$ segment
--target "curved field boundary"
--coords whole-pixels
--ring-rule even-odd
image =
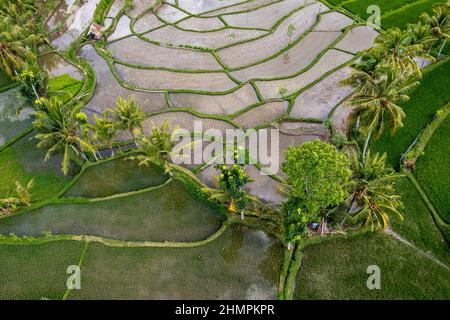
[[[224,95],[235,91],[239,89],[247,83],[251,83],[256,90],[258,96],[261,97],[254,83],[254,78],[244,83],[240,82],[229,74],[228,69],[213,50],[213,55],[225,69],[225,73],[229,76],[231,80],[237,83],[236,87],[223,92],[214,92],[197,90],[183,89],[144,88],[142,88],[125,82],[117,73],[113,65],[115,60],[108,56],[108,54],[96,46],[97,52],[107,61],[111,71],[119,83],[124,87],[130,90],[138,90],[146,92],[162,92],[185,93],[190,93],[210,95]],[[359,25],[355,24],[354,25],[348,26],[340,36],[324,50],[320,52],[316,58],[306,67],[286,77],[278,77],[261,79],[261,81],[267,81],[283,79],[288,79],[299,75],[311,69],[329,49],[333,48],[351,29]],[[144,66],[120,62],[118,63],[131,67],[141,69],[166,70],[174,72],[203,73],[203,70],[182,70],[170,68],[165,68]],[[253,65],[259,64],[271,59],[283,53],[303,38],[307,33],[301,36],[289,46],[284,48],[275,54],[274,57],[269,57],[263,60],[257,62]],[[222,72],[224,71],[209,71],[207,72]],[[320,22],[319,18],[316,23]],[[300,91],[297,95],[301,93]]]
[[[411,7],[413,7],[421,4],[430,2],[430,0],[421,0],[417,1],[414,1],[406,4],[394,10],[391,10],[382,15],[382,18],[384,18],[406,11]]]
[[[116,194],[110,196],[98,198],[85,198],[81,197],[73,198],[52,198],[48,200],[37,202],[28,207],[23,207],[22,209],[7,215],[0,216],[0,223],[2,219],[3,219],[26,214],[27,213],[43,207],[48,206],[62,204],[83,204],[101,202],[116,199],[124,198],[132,196],[146,193],[154,191],[163,187],[174,180],[170,178],[160,185],[129,192]],[[67,185],[63,189],[64,192],[67,192],[66,187],[68,190]],[[74,180],[78,180],[81,174],[79,174]],[[68,185],[72,186],[76,181],[72,183],[72,180]],[[60,196],[60,194],[57,195]]]
[[[137,150],[130,150],[121,154],[105,159],[100,160],[96,162],[85,162],[80,171],[65,187],[60,190],[56,196],[56,198],[60,198],[63,197],[66,192],[75,184],[76,184],[81,177],[88,168],[94,167],[105,163],[110,162],[129,156],[137,153]]]
[[[140,248],[144,247],[151,248],[189,248],[198,247],[209,243],[220,237],[231,224],[238,223],[240,222],[236,218],[231,217],[224,221],[221,227],[213,234],[202,240],[190,242],[177,242],[167,241],[163,242],[145,241],[131,241],[110,239],[96,236],[78,235],[46,235],[43,237],[30,237],[26,236],[22,237],[14,236],[0,236],[0,244],[18,244],[22,245],[33,244],[39,244],[56,241],[63,241],[68,240],[86,242],[96,242],[101,243],[109,247],[134,248]]]
[[[422,130],[418,136],[405,152],[400,159],[401,163],[403,159],[408,153],[412,153],[412,156],[407,158],[417,161],[418,159],[423,153],[428,144],[431,140],[435,132],[450,113],[450,102],[437,112],[437,113],[434,119],[432,119],[428,125]]]
[[[424,202],[429,210],[433,218],[436,225],[442,233],[447,242],[450,243],[450,225],[445,222],[437,211],[431,201],[428,197],[420,184],[416,179],[412,173],[406,170],[404,170],[405,175],[408,177],[415,187]]]
[[[0,88],[0,93],[7,91],[16,87],[20,85],[17,83],[13,83],[11,84],[10,84]]]
[[[1,146],[0,147],[0,153],[4,150],[8,148],[21,139],[33,131],[33,127],[30,127],[15,137],[11,139]]]
[[[223,13],[218,13],[216,12],[225,9],[229,9],[233,7],[241,6],[246,4],[248,5],[253,2],[255,1],[253,0],[247,0],[249,1],[245,1],[231,5],[222,7],[212,10],[197,14],[198,17],[206,17],[204,18],[212,17],[216,17],[229,14],[235,14],[248,12],[257,10],[264,7],[269,6],[276,3],[283,1],[281,0],[273,0],[273,2],[268,3],[260,5],[257,5],[248,9],[247,11],[247,8],[229,12]]]

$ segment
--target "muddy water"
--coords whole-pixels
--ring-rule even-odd
[[[70,45],[90,24],[94,14],[96,7],[101,0],[90,0],[83,4],[78,1],[73,5],[70,11],[68,18],[63,27],[59,31],[55,33],[50,36],[50,41],[61,50],[67,49]],[[70,0],[64,0],[67,1],[72,1]]]
[[[63,23],[66,17],[69,13],[72,7],[72,6],[76,0],[62,0],[60,4],[57,6],[53,12],[48,18],[45,23],[45,31],[50,32],[56,29],[57,27]]]
[[[41,66],[48,72],[50,77],[54,77],[59,76],[64,74],[68,74],[72,77],[78,80],[82,80],[82,75],[78,69],[74,66],[66,61],[57,54],[51,53],[42,56],[38,58],[38,62],[40,66]]]
[[[179,0],[179,6],[184,9],[194,14],[197,14],[217,9],[221,7],[227,6],[242,2],[242,0],[224,0],[220,1],[216,0]]]
[[[20,88],[15,88],[0,94],[0,147],[24,131],[31,125],[32,120],[32,114],[34,113],[34,109],[30,106],[28,102],[20,93]]]

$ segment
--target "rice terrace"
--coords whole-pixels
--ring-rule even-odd
[[[278,300],[404,300],[450,300],[450,2],[435,0],[0,0],[0,300],[96,300],[101,299]]]

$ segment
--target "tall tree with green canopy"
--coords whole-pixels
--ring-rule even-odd
[[[352,173],[350,167],[350,162],[345,154],[340,152],[331,144],[319,140],[315,140],[293,147],[288,147],[286,154],[286,158],[282,165],[282,170],[287,176],[287,191],[289,198],[283,208],[286,223],[285,227],[287,234],[287,241],[289,242],[297,239],[300,234],[297,233],[306,231],[306,224],[313,221],[320,212],[320,210],[339,205],[344,201],[347,195],[346,188]]]

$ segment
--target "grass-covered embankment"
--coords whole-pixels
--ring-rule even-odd
[[[406,177],[396,182],[396,191],[402,198],[404,205],[403,216],[404,220],[400,221],[395,217],[392,222],[394,230],[407,240],[423,250],[429,252],[442,261],[450,265],[450,251],[443,235],[437,226],[428,208],[421,198],[413,183]]]
[[[450,224],[450,153],[450,116],[448,116],[439,127],[434,134],[424,151],[424,154],[418,159],[414,173],[417,179],[420,183],[433,204],[444,220]]]

